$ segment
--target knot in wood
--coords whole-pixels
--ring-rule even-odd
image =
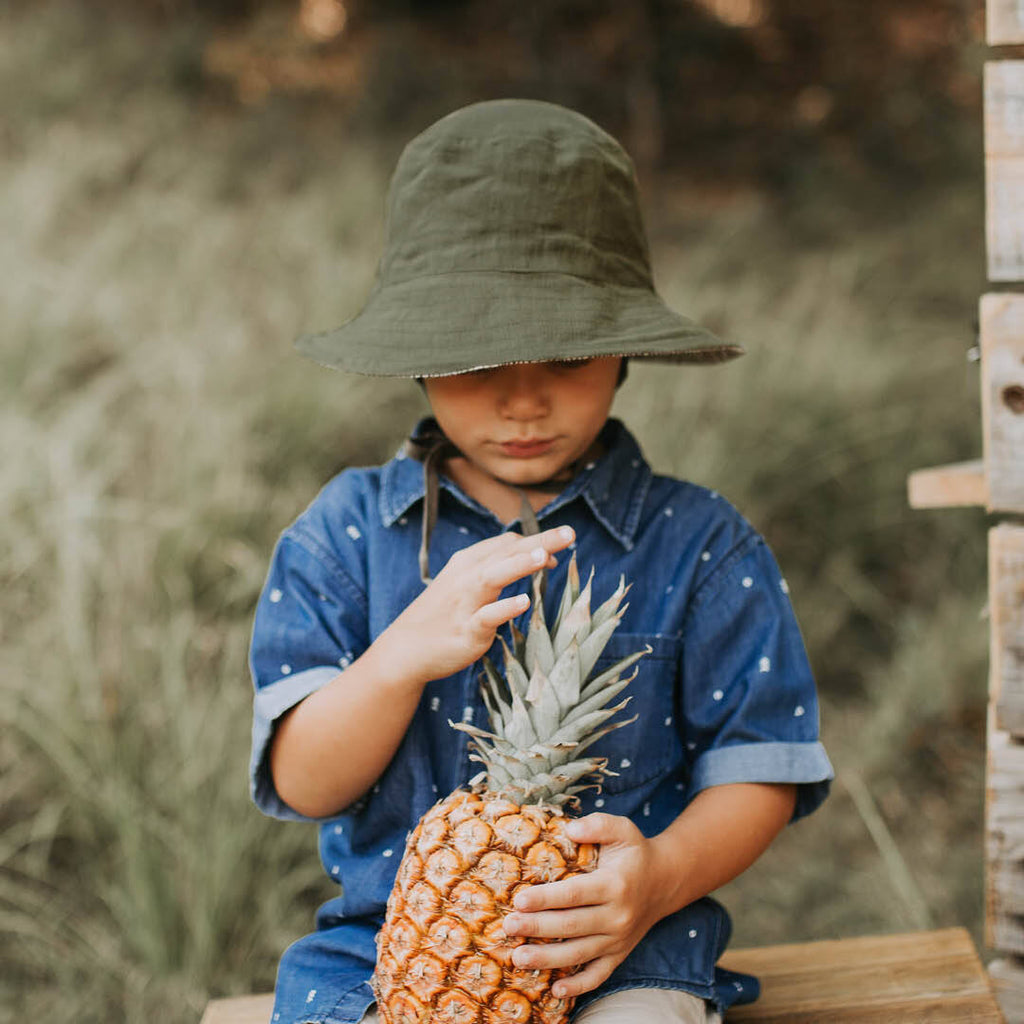
[[[1002,400],[1005,406],[1009,408],[1014,414],[1019,414],[1024,413],[1024,388],[1020,385],[1011,385],[1004,388],[1002,392]]]

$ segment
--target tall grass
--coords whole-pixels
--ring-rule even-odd
[[[317,864],[313,830],[263,820],[246,799],[250,694],[245,659],[251,613],[275,536],[338,468],[387,458],[423,404],[409,383],[362,382],[320,370],[290,354],[290,338],[352,313],[373,276],[386,171],[373,147],[347,139],[323,112],[279,104],[243,113],[182,89],[181,43],[113,24],[100,42],[70,7],[43,5],[20,15],[0,13],[0,89],[20,98],[0,160],[0,275],[5,282],[0,417],[2,724],[0,735],[0,916],[3,1019],[194,1021],[208,995],[269,988],[281,949],[311,927],[312,908],[332,892]],[[920,895],[933,921],[979,928],[984,684],[984,518],[979,512],[919,513],[905,508],[904,478],[910,469],[978,454],[976,375],[964,360],[981,280],[980,183],[974,178],[868,217],[820,195],[784,217],[754,198],[711,211],[668,194],[650,199],[659,287],[673,304],[749,347],[750,355],[728,368],[671,372],[634,365],[617,406],[658,468],[708,483],[735,501],[770,540],[787,575],[822,687],[824,739],[840,769],[855,770],[912,877],[913,893],[889,865],[843,785],[819,813],[784,836],[765,859],[726,893],[742,942],[907,928]]]

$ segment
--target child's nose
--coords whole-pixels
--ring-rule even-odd
[[[549,409],[549,398],[542,375],[536,372],[536,368],[529,364],[509,367],[501,400],[502,410],[510,419],[532,419],[545,414]]]

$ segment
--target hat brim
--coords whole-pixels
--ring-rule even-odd
[[[301,336],[295,344],[301,353],[326,366],[366,375],[416,377],[448,376],[482,368],[518,363],[613,356],[672,363],[721,363],[743,354],[742,347],[724,343],[704,327],[670,309],[653,290],[592,281],[559,273],[462,272],[420,277],[374,289],[359,314],[334,330]]]

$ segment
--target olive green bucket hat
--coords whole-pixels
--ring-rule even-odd
[[[450,113],[414,138],[404,149],[391,180],[387,202],[384,249],[372,290],[360,313],[336,329],[299,338],[299,351],[326,366],[369,375],[431,377],[508,364],[612,356],[677,363],[718,363],[742,354],[740,346],[726,344],[700,325],[668,308],[654,290],[633,163],[614,139],[586,117],[558,105],[532,100],[509,99],[477,103]]]

